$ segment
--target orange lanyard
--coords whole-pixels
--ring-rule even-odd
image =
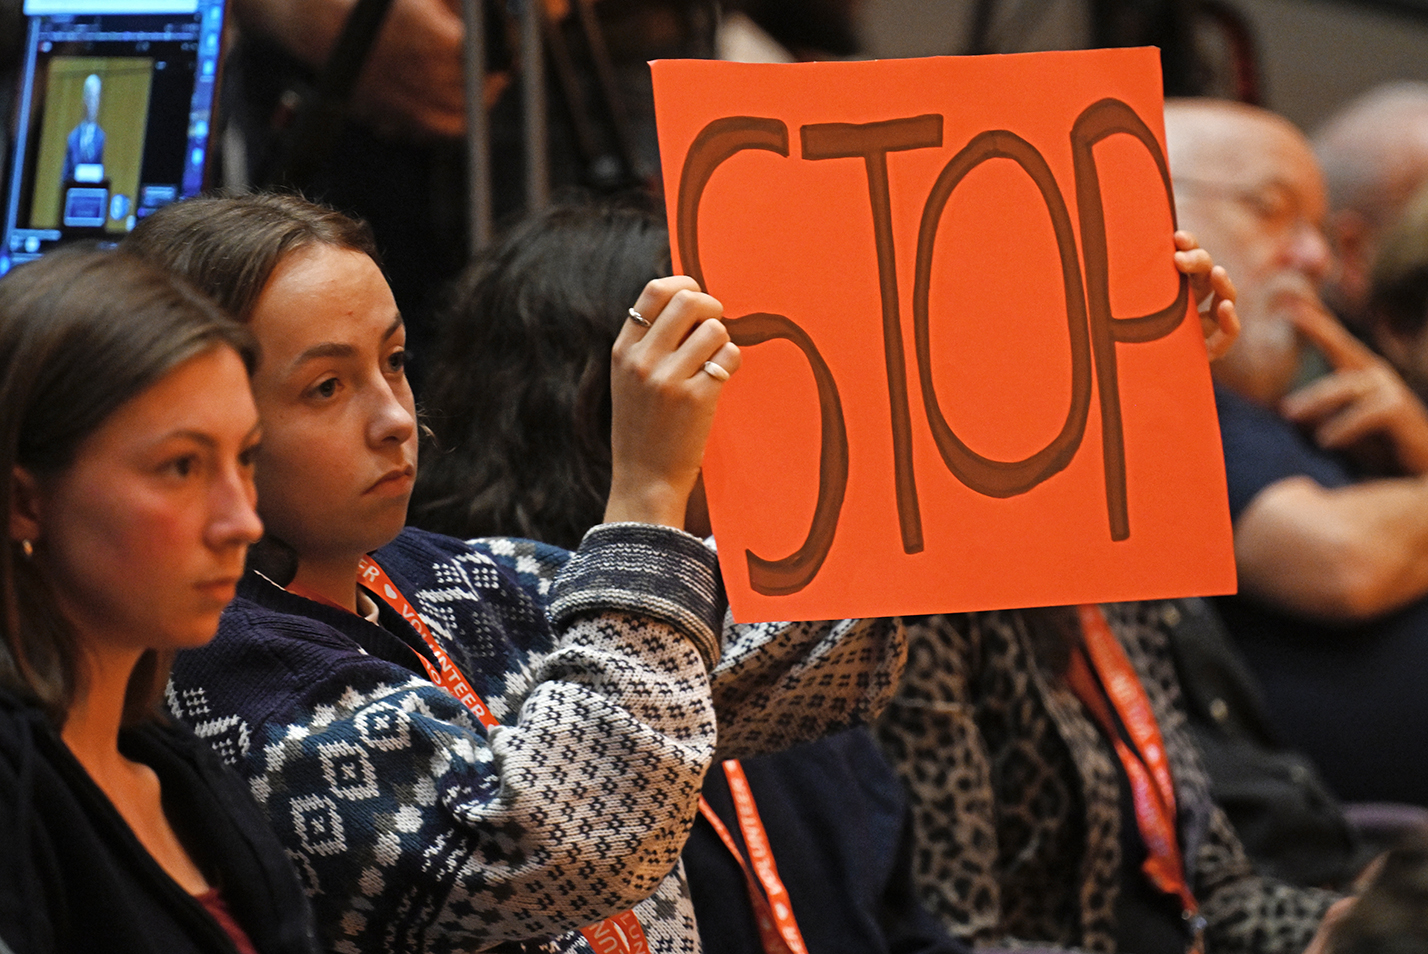
[[[1073,653],[1068,679],[1073,690],[1090,711],[1113,746],[1129,780],[1136,820],[1147,854],[1143,869],[1150,882],[1163,892],[1179,897],[1187,922],[1199,929],[1198,905],[1185,878],[1185,868],[1176,830],[1176,801],[1173,781],[1161,733],[1146,691],[1098,605],[1080,605],[1078,610],[1083,636],[1083,649]],[[1109,707],[1113,706],[1135,749],[1124,743]]]
[[[442,688],[465,705],[488,730],[500,724],[454,664],[407,599],[403,596],[384,571],[369,557],[364,556],[359,564],[358,579],[361,584],[396,611],[416,630],[438,661],[439,668],[422,656],[418,655],[432,682]]]
[[[440,665],[435,666],[421,654],[417,654],[431,681],[462,703],[488,730],[500,724],[431,633],[424,621],[383,570],[370,557],[364,556],[358,566],[358,582],[402,616],[422,638]],[[649,954],[649,946],[637,917],[633,911],[626,911],[579,930],[598,954]],[[337,605],[299,588],[288,586],[289,591],[330,605]]]
[[[738,760],[726,760],[722,764],[734,805],[736,815],[752,864],[752,869],[728,829],[707,801],[701,796],[699,809],[726,847],[740,863],[766,954],[808,954],[796,921],[788,893],[778,874],[772,851],[745,774]]]

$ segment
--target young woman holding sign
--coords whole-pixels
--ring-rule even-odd
[[[720,387],[740,360],[718,321],[719,304],[679,277],[651,283],[623,310],[612,375],[612,481],[602,518],[572,553],[523,540],[462,541],[402,527],[415,474],[418,424],[403,370],[403,329],[365,227],[292,197],[256,196],[175,204],[150,217],[126,239],[126,246],[191,278],[250,326],[264,350],[253,384],[265,438],[255,473],[268,537],[213,645],[178,660],[172,708],[241,767],[304,875],[328,944],[338,951],[471,950],[509,941],[538,941],[541,950],[603,950],[641,935],[658,950],[694,950],[693,917],[677,863],[718,732],[720,745],[769,746],[874,712],[890,694],[902,656],[901,629],[888,622],[725,629],[712,550],[681,530]],[[710,687],[710,671],[722,654],[731,673]],[[766,722],[764,714],[782,705],[801,719]]]
[[[260,436],[247,378],[254,354],[250,336],[200,295],[131,256],[62,249],[0,279],[0,472],[4,472],[7,532],[0,562],[0,945],[19,954],[99,951],[231,954],[306,954],[317,950],[308,909],[291,866],[239,778],[226,771],[205,744],[161,717],[158,708],[173,653],[211,640],[242,571],[245,551],[262,533],[253,505],[252,459]]]
[[[412,523],[462,537],[509,532],[557,542],[578,541],[599,519],[611,479],[609,374],[611,350],[621,329],[617,305],[646,282],[670,272],[669,245],[663,217],[651,204],[589,200],[560,203],[523,221],[478,257],[458,282],[443,331],[441,353],[427,380],[434,438],[413,498]],[[895,950],[907,954],[955,954],[964,950],[922,909],[912,890],[904,798],[898,779],[863,726],[781,751],[738,760],[726,758],[732,747],[721,737],[722,757],[706,776],[699,814],[683,855],[703,947],[708,952],[806,950],[815,954]],[[707,535],[707,515],[691,506],[688,528]],[[713,675],[717,687],[740,660],[728,656]],[[754,858],[746,846],[767,843],[770,855]],[[783,711],[761,712],[768,722],[784,717]]]

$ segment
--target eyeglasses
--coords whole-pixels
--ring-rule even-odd
[[[1308,229],[1322,236],[1321,224],[1317,218],[1306,215],[1302,202],[1290,188],[1276,181],[1256,188],[1240,188],[1222,183],[1191,178],[1177,177],[1172,181],[1175,191],[1202,195],[1210,199],[1233,202],[1252,215],[1266,232],[1273,234],[1285,234]]]

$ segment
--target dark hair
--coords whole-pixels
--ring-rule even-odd
[[[371,230],[365,223],[292,194],[259,193],[241,195],[200,197],[168,205],[142,220],[121,244],[124,249],[181,276],[211,297],[240,321],[246,322],[275,268],[289,254],[318,244],[365,254],[382,266]]]
[[[523,221],[463,272],[444,318],[437,361],[428,378],[423,401],[436,444],[424,454],[408,519],[415,525],[460,537],[498,534],[532,537],[573,549],[588,528],[601,521],[610,485],[610,348],[644,284],[671,271],[664,219],[649,202],[628,198],[620,201],[569,200]]]
[[[82,444],[119,408],[189,359],[216,347],[234,348],[252,372],[257,350],[249,333],[193,288],[132,256],[119,252],[64,248],[19,267],[0,280],[0,474],[0,498],[7,520],[6,544],[0,552],[0,682],[36,701],[59,725],[83,686],[84,672],[72,628],[59,612],[50,585],[37,565],[8,537],[14,468],[22,467],[41,483],[67,470]],[[151,650],[141,661],[130,681],[125,713],[129,720],[151,713],[167,677],[168,661]]]
[[[122,248],[187,280],[214,299],[239,321],[246,323],[275,269],[288,255],[317,245],[366,254],[381,269],[381,261],[373,234],[366,223],[289,193],[253,193],[199,197],[171,204],[144,218],[122,242]],[[268,533],[248,551],[247,564],[284,586],[294,578],[298,565],[298,555],[289,545]]]

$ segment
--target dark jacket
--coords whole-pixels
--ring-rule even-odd
[[[66,747],[54,725],[38,710],[0,689],[0,938],[17,954],[36,952],[153,952],[159,954],[235,951],[234,944],[199,902],[174,881],[144,849],[120,815]],[[286,856],[239,779],[227,771],[207,747],[181,728],[151,723],[123,731],[120,742],[123,754],[152,768],[161,779],[165,814],[179,837],[261,954],[307,954],[316,950],[307,902]]]
[[[962,954],[971,948],[953,939],[922,905],[913,883],[911,857],[914,847],[906,798],[901,782],[866,729],[859,727],[782,751],[741,761],[780,876],[809,954]],[[705,954],[764,954],[743,869],[706,819],[698,819],[683,854]],[[725,774],[716,763],[706,777],[703,794],[748,858]]]

